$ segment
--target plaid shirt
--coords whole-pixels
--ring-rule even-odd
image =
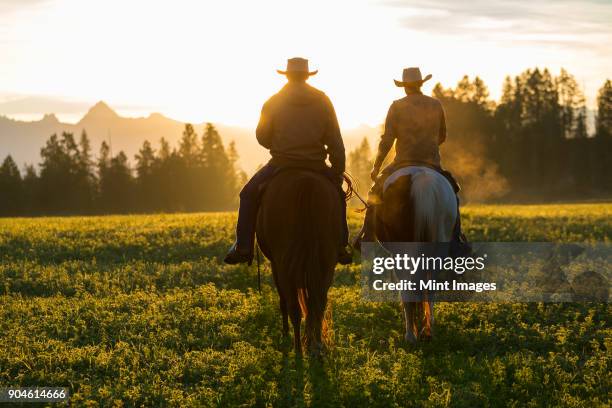
[[[440,102],[432,97],[426,96],[419,92],[414,92],[401,99],[394,101],[390,107],[387,116],[383,135],[381,136],[374,168],[379,170],[394,142],[396,142],[396,154],[393,164],[401,164],[422,163],[440,167],[440,160],[439,145],[445,141],[446,135],[445,113]]]

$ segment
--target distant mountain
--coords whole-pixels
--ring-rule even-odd
[[[0,160],[10,153],[21,168],[25,163],[37,165],[40,161],[40,151],[48,137],[55,133],[60,134],[64,131],[74,133],[77,140],[84,129],[87,133],[92,145],[93,155],[97,154],[102,141],[110,141],[113,153],[124,151],[132,163],[144,140],[149,140],[156,149],[162,137],[166,138],[173,147],[177,146],[184,128],[184,123],[166,117],[158,113],[153,113],[147,117],[129,118],[120,116],[104,102],[101,101],[93,105],[77,124],[61,123],[54,114],[48,114],[38,121],[20,121],[0,116]],[[257,143],[253,129],[230,126],[214,123],[227,146],[234,139],[240,158],[240,164],[245,171],[250,174],[261,164],[265,163],[269,157],[269,153]],[[344,135],[347,151],[357,145],[364,135],[370,138],[377,132],[374,128],[364,126],[357,129],[348,131]],[[205,123],[193,124],[198,134],[202,134]]]
[[[0,115],[0,160],[10,153],[21,167],[25,163],[39,164],[40,160],[40,151],[48,137],[55,133],[60,134],[64,131],[74,133],[77,140],[83,130],[87,132],[91,142],[94,155],[97,153],[102,141],[110,142],[114,154],[122,150],[126,153],[132,162],[144,140],[148,140],[157,148],[162,137],[166,138],[172,146],[176,147],[184,129],[184,123],[166,117],[158,113],[153,113],[147,117],[131,118],[121,117],[104,102],[97,102],[76,124],[62,123],[52,114],[48,114],[38,121],[18,121]],[[238,150],[242,157],[241,163],[246,171],[251,172],[260,163],[265,162],[267,152],[257,145],[251,130],[223,125],[216,125],[226,144],[235,139]],[[193,124],[199,134],[203,131],[204,123]]]

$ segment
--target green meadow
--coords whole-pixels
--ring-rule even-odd
[[[257,289],[257,267],[224,265],[222,259],[233,238],[236,213],[0,219],[0,386],[68,386],[73,406],[289,406],[404,407],[553,406],[586,407],[609,406],[612,395],[612,351],[611,307],[604,303],[436,304],[435,340],[414,346],[403,343],[403,320],[399,303],[370,303],[361,298],[359,281],[360,265],[338,266],[330,293],[331,339],[333,343],[323,361],[296,358],[287,340],[282,337],[278,300],[268,265],[264,263],[261,294]],[[472,241],[610,242],[612,238],[612,203],[532,206],[472,206],[464,209],[464,228]],[[359,227],[360,215],[350,214],[350,225],[353,232]]]

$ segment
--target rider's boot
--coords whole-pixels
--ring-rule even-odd
[[[473,255],[473,250],[471,245],[462,231],[461,226],[461,217],[459,209],[460,206],[459,193],[461,189],[460,185],[451,173],[445,169],[439,168],[440,173],[449,181],[456,195],[457,207],[457,217],[450,244],[450,255],[454,257],[468,257]]]
[[[232,246],[225,257],[224,262],[231,265],[243,263],[247,263],[248,265],[252,265],[253,255],[253,251],[246,250],[242,249],[242,247],[238,245],[238,240]]]
[[[339,249],[338,256],[338,263],[342,264],[343,265],[347,265],[352,263],[352,254],[347,248],[347,246],[344,246]]]
[[[233,264],[246,263],[251,264],[253,259],[255,232],[255,226],[257,211],[257,203],[241,199],[241,205],[238,212],[238,218],[236,232],[236,240],[228,252],[224,259],[225,263],[233,265]]]
[[[461,217],[459,209],[459,198],[457,195],[457,218],[450,244],[450,255],[454,257],[468,257],[473,255],[473,251],[472,246],[468,241],[465,235],[462,231],[461,226]]]

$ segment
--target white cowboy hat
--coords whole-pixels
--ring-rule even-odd
[[[296,72],[306,73],[310,76],[314,75],[319,71],[317,70],[310,72],[308,65],[308,61],[307,59],[296,57],[298,58],[292,58],[287,60],[287,67],[285,71],[277,70],[278,74],[286,75],[287,73]]]
[[[404,87],[410,85],[422,85],[426,81],[432,78],[432,74],[429,74],[423,79],[419,67],[411,67],[403,69],[402,81],[394,80],[396,86],[400,87]]]

